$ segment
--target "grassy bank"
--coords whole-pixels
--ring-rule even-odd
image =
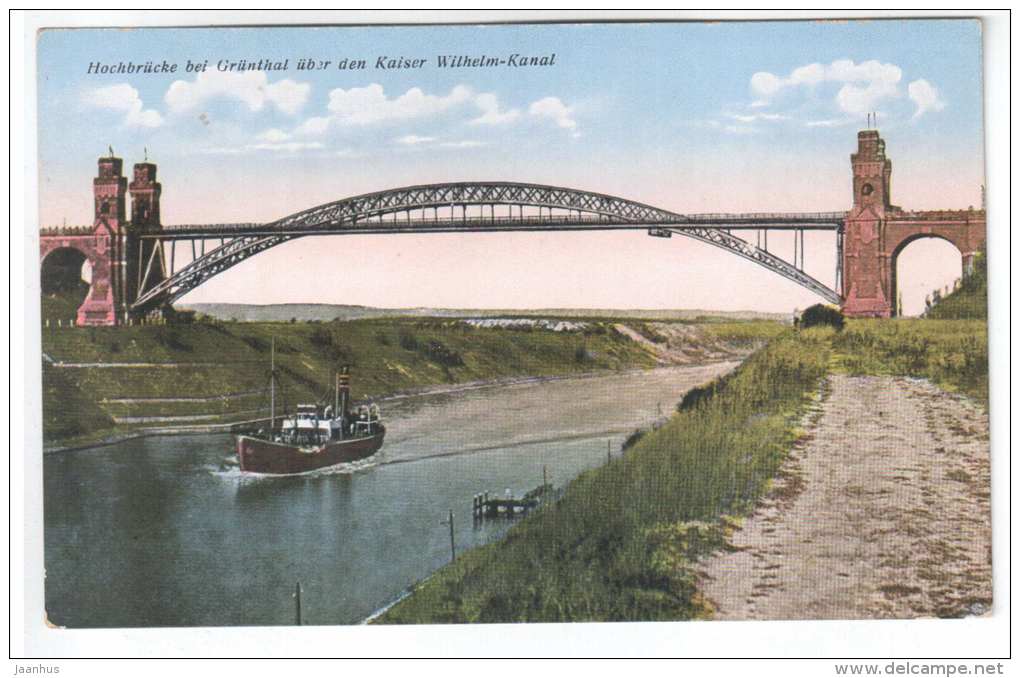
[[[479,328],[455,319],[386,318],[324,323],[242,323],[222,322],[106,328],[43,328],[42,350],[57,363],[173,364],[169,367],[106,366],[66,367],[44,366],[44,429],[47,443],[79,443],[158,422],[130,422],[146,418],[176,418],[175,423],[188,424],[187,417],[201,417],[201,424],[249,419],[268,408],[267,388],[271,346],[274,341],[282,388],[279,397],[283,406],[321,398],[331,389],[334,369],[346,364],[353,367],[352,391],[360,399],[438,385],[529,376],[562,376],[604,370],[651,368],[657,363],[653,351],[615,330],[613,321],[589,320],[580,331],[557,331],[535,328]],[[709,345],[717,350],[742,349],[748,331],[736,329],[739,322],[709,333],[696,332],[689,345]],[[776,323],[754,322],[759,334]]]
[[[667,425],[642,437],[624,456],[569,483],[561,500],[517,524],[503,540],[471,551],[440,571],[376,621],[380,623],[414,623],[695,619],[712,614],[695,586],[695,560],[726,546],[728,533],[766,491],[797,434],[797,426],[809,396],[828,372],[922,377],[986,403],[988,390],[987,328],[984,320],[851,320],[842,332],[819,328],[803,331],[738,324],[732,329],[717,328],[751,340],[770,335],[770,343],[747,360],[737,371],[689,394]],[[945,300],[957,307],[980,308],[978,304],[951,296]],[[961,294],[974,296],[975,288],[964,286]]]
[[[927,378],[947,390],[961,392],[987,404],[989,375],[987,325],[984,320],[955,320],[903,319],[899,320],[853,320],[848,322],[847,328],[833,337],[833,369],[850,374],[896,375]]]
[[[789,326],[779,322],[771,321],[753,320],[736,322],[730,321],[716,321],[706,322],[700,327],[704,332],[718,340],[727,342],[732,345],[759,346],[777,337],[785,331]]]
[[[973,264],[973,271],[962,279],[958,288],[941,300],[931,309],[926,314],[928,318],[937,320],[966,319],[986,319],[988,306],[987,287],[987,259],[985,251],[981,251],[975,256]]]
[[[682,409],[663,427],[646,435],[621,458],[575,479],[558,501],[517,524],[502,541],[470,551],[440,572],[377,620],[382,623],[418,623],[693,619],[710,613],[695,587],[694,562],[699,556],[721,547],[733,519],[749,512],[769,484],[796,435],[800,414],[829,366],[829,333],[823,329],[797,333],[787,330],[720,383],[712,396]]]
[[[874,320],[854,320],[833,339],[834,369],[853,374],[899,375],[927,378],[947,390],[962,392],[987,406],[989,382],[987,319],[987,272],[984,252],[976,255],[972,274],[963,278],[958,288],[942,299],[920,319]]]
[[[458,321],[434,320],[376,319],[338,323],[226,323],[43,330],[43,350],[55,361],[78,363],[173,363],[173,368],[106,367],[46,368],[45,410],[60,413],[61,426],[46,427],[47,441],[99,433],[108,428],[111,418],[150,417],[182,417],[213,414],[224,421],[249,418],[268,405],[267,389],[271,347],[274,342],[280,379],[279,401],[283,406],[321,398],[331,389],[333,372],[342,365],[352,365],[354,397],[365,398],[421,387],[525,375],[552,375],[651,366],[655,363],[645,350],[601,325],[591,326],[588,331],[571,333],[474,328]],[[91,409],[60,407],[59,393],[89,394],[94,404]],[[97,405],[108,416],[94,417]]]

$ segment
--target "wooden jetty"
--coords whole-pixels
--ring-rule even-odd
[[[488,492],[473,495],[472,513],[475,520],[500,517],[511,518],[517,515],[524,515],[541,504],[547,494],[551,494],[553,489],[552,485],[546,483],[518,498],[510,494],[501,498],[491,497]]]

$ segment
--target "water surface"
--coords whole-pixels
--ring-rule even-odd
[[[307,476],[251,479],[220,465],[232,450],[232,438],[226,435],[146,438],[93,449],[47,455],[44,461],[46,606],[51,623],[73,627],[233,625],[293,624],[295,582],[301,581],[305,624],[356,623],[393,599],[450,560],[449,528],[441,523],[452,508],[457,550],[485,543],[503,534],[509,523],[499,520],[472,525],[471,496],[479,491],[523,493],[541,484],[544,466],[553,485],[562,486],[584,470],[605,463],[608,443],[616,454],[628,433],[669,414],[686,390],[734,367],[733,363],[716,364],[475,389],[458,393],[409,398],[387,403],[383,413],[388,431],[383,450],[372,459]]]

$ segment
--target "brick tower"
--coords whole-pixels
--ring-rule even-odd
[[[123,160],[114,156],[111,147],[109,156],[99,158],[97,176],[93,179],[94,209],[93,229],[87,243],[78,243],[79,249],[86,249],[92,268],[92,282],[90,291],[83,304],[78,311],[78,324],[116,324],[126,318],[126,308],[118,306],[118,302],[124,298],[125,272],[124,267],[124,234],[126,226],[126,208],[127,181],[122,175]]]
[[[137,237],[139,231],[160,228],[160,206],[161,184],[156,181],[157,166],[146,158],[144,162],[135,164],[133,170],[133,178],[129,186],[131,201],[131,221],[129,231],[129,236],[126,240],[127,270],[127,299],[131,301],[137,298],[140,285],[144,282],[150,285],[163,280],[165,275],[161,252],[156,252],[154,257],[152,252],[157,246],[150,241],[146,243]]]
[[[109,155],[98,158],[98,175],[93,179],[94,213],[92,226],[48,228],[40,229],[41,273],[50,283],[77,277],[77,269],[86,261],[91,267],[91,284],[84,301],[77,311],[75,323],[79,325],[113,325],[126,323],[132,318],[131,305],[137,297],[139,284],[148,272],[148,285],[163,279],[165,274],[162,250],[154,251],[158,246],[139,239],[140,231],[160,228],[160,202],[161,186],[156,180],[157,165],[146,161],[135,165],[131,184],[123,175],[123,160],[114,155],[111,148]],[[131,221],[127,220],[126,199],[131,194]]]
[[[877,130],[866,130],[858,132],[858,151],[851,156],[853,191],[853,205],[847,216],[844,240],[844,311],[851,316],[889,316],[893,308],[883,273],[889,263],[882,258],[881,235],[887,212],[894,210],[890,202],[890,183],[892,164],[885,154],[885,142],[881,139]]]
[[[851,155],[853,190],[853,205],[846,218],[843,251],[843,312],[850,317],[890,317],[895,314],[897,258],[906,246],[919,238],[936,237],[952,243],[960,252],[965,273],[970,270],[974,256],[984,246],[986,237],[986,218],[984,209],[907,211],[891,203],[890,183],[892,163],[886,156],[885,145],[877,130],[863,130],[858,133],[858,150]]]

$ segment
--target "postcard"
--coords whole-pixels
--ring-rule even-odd
[[[871,21],[700,21],[45,28],[37,34],[38,258],[42,469],[45,615],[54,633],[87,629],[755,620],[979,619],[993,616],[988,331],[988,279],[982,37],[978,18]]]

